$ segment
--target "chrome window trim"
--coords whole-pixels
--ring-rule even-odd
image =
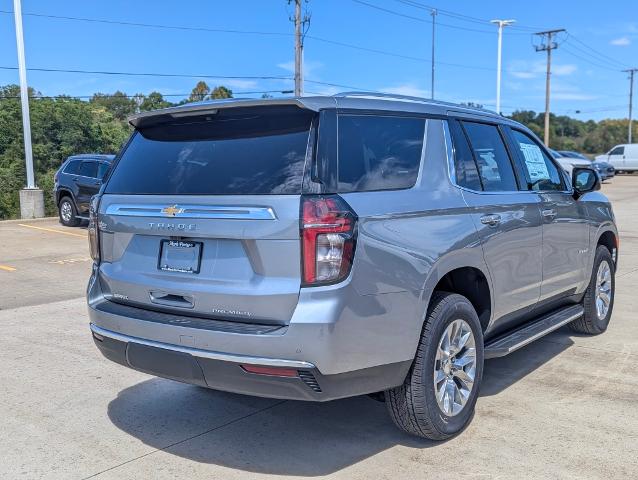
[[[131,204],[115,203],[108,206],[105,212],[106,215],[117,216],[149,217],[158,218],[167,218],[216,219],[245,220],[276,220],[276,215],[271,207],[232,205],[205,205],[183,204]],[[161,210],[174,205],[181,210],[173,215],[168,215]]]

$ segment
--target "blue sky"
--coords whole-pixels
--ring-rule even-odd
[[[417,6],[426,4],[442,9],[437,20],[435,98],[454,102],[471,101],[495,108],[496,27],[479,19],[517,19],[517,28],[507,28],[504,35],[502,105],[504,114],[517,109],[544,110],[545,53],[535,53],[531,32],[537,29],[566,28],[569,34],[559,36],[559,48],[553,51],[552,111],[584,119],[619,118],[627,116],[628,79],[621,69],[638,65],[638,2],[634,0],[609,0],[603,4],[586,1],[529,1],[347,0],[311,0],[305,5],[312,15],[305,46],[306,93],[331,93],[353,89],[310,82],[334,83],[350,87],[422,96],[430,95],[431,18],[428,10]],[[27,68],[257,77],[290,77],[294,55],[291,16],[293,9],[285,0],[183,1],[67,0],[23,0]],[[109,75],[28,71],[29,84],[46,95],[67,94],[77,96],[121,90],[129,94],[157,90],[174,100],[191,89],[197,78]],[[225,84],[237,92],[280,91],[292,89],[292,80],[251,78],[205,79],[209,85]],[[0,13],[0,68],[17,66],[13,14]],[[80,17],[113,21],[242,31],[237,33],[143,27],[51,18],[26,14]],[[0,70],[0,85],[18,82],[17,70]],[[408,58],[392,56],[336,45],[325,40],[383,51]],[[12,0],[0,0],[0,11],[12,12]]]

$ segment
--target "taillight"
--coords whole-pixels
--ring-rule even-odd
[[[337,195],[302,196],[301,215],[301,226],[303,281],[303,286],[314,286],[339,282],[348,276],[353,262],[356,238],[356,215],[345,201]]]
[[[95,196],[91,199],[89,211],[89,217],[88,234],[90,255],[95,263],[100,263],[99,237],[99,222],[98,217],[99,197]]]

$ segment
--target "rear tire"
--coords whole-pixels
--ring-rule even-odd
[[[58,207],[60,223],[66,226],[71,227],[75,227],[80,224],[80,220],[77,216],[77,211],[73,201],[69,196],[63,196],[59,203]]]
[[[410,434],[432,440],[445,440],[462,431],[469,423],[473,417],[483,370],[483,339],[481,325],[472,304],[462,295],[436,291],[430,303],[414,362],[403,384],[385,392],[386,405],[391,418],[400,429]],[[455,325],[460,332],[458,339],[469,337],[464,341],[445,343],[445,337],[455,339]]]
[[[591,279],[582,301],[584,312],[582,317],[569,324],[573,331],[584,334],[595,335],[603,333],[607,328],[612,314],[615,294],[615,265],[610,252],[605,246],[599,245],[596,250]]]

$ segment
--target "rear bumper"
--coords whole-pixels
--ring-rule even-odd
[[[313,364],[307,362],[255,357],[246,357],[150,341],[113,332],[91,324],[91,329],[96,346],[106,358],[119,364],[150,374],[182,382],[224,391],[272,398],[317,401],[326,401],[375,392],[401,383],[410,366],[410,362],[382,366],[334,375],[322,375]],[[274,366],[296,371],[296,375],[284,377],[249,373],[241,365]]]
[[[414,314],[414,303],[407,292],[365,296],[357,294],[350,284],[302,290],[293,317],[288,325],[270,326],[211,320],[155,312],[114,303],[105,299],[95,272],[88,286],[88,312],[96,345],[107,358],[126,366],[159,376],[220,390],[266,397],[323,401],[375,392],[398,386],[403,382],[413,360],[421,327]],[[297,376],[288,378],[248,373],[239,365],[253,365],[291,368],[297,371]],[[319,391],[313,388],[313,383],[318,383]]]

